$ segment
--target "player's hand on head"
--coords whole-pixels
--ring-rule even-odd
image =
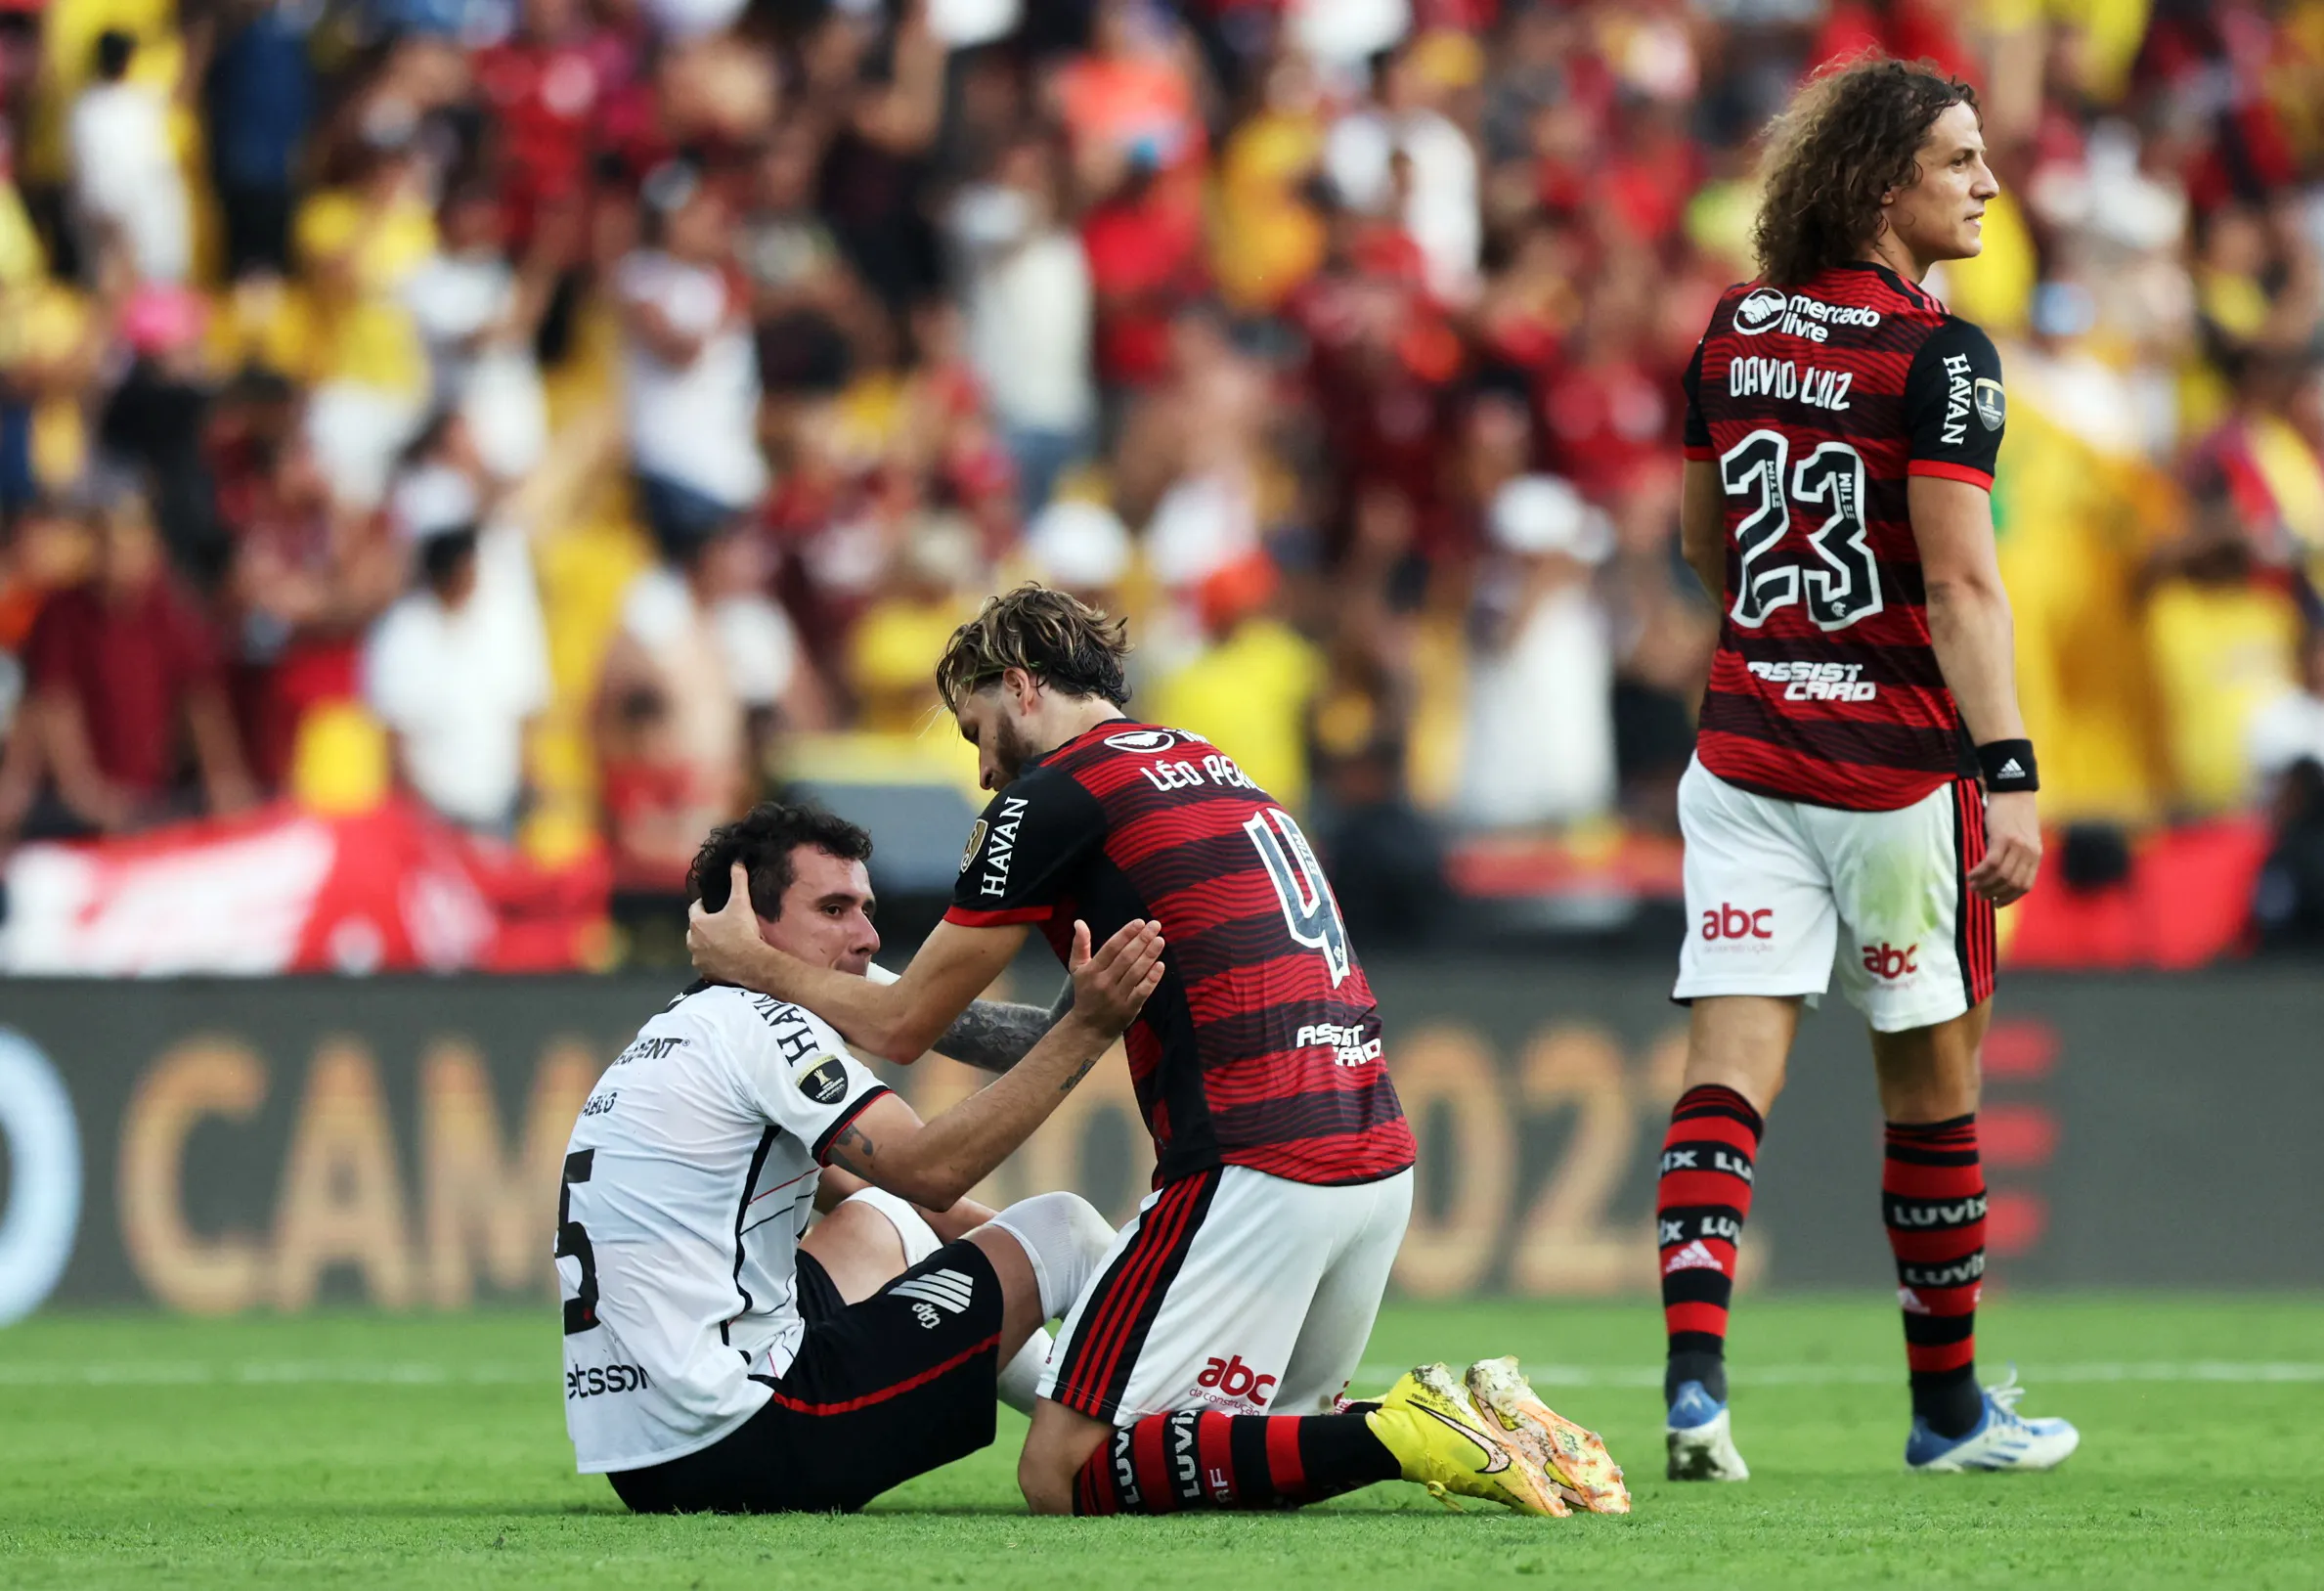
[[[1164,942],[1160,922],[1136,918],[1125,924],[1092,954],[1087,923],[1076,920],[1069,962],[1074,987],[1072,1016],[1111,1039],[1124,1031],[1162,978]]]
[[[2013,791],[1989,794],[1987,801],[1987,849],[1984,857],[1968,875],[1968,885],[1978,896],[1997,906],[2009,906],[2029,893],[2037,878],[2043,847],[2033,791]]]
[[[727,903],[716,912],[708,910],[699,899],[689,906],[686,945],[693,967],[704,977],[719,982],[742,982],[752,957],[763,946],[757,917],[751,902],[747,868],[738,862],[731,866],[731,884]]]

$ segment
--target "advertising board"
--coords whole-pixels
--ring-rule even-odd
[[[327,1303],[429,1310],[551,1295],[549,1244],[559,1162],[574,1116],[599,1070],[674,990],[647,978],[386,978],[0,983],[0,1321],[41,1306],[139,1304],[202,1314],[303,1310]],[[2244,970],[2164,979],[2010,979],[1989,1042],[1982,1128],[1998,1286],[2313,1286],[2324,1282],[2324,1223],[2305,1220],[2304,1170],[2324,1130],[2324,981],[2291,971]],[[1667,1002],[1668,972],[1638,963],[1391,961],[1376,968],[1393,1074],[1422,1144],[1420,1195],[1396,1278],[1406,1295],[1596,1297],[1651,1292],[1655,1277],[1650,1216],[1655,1158],[1684,1059],[1685,1011]],[[1805,1021],[1788,1087],[1772,1116],[1745,1250],[1745,1286],[1885,1287],[1888,1261],[1878,1211],[1879,1117],[1861,1023],[1835,1000]],[[1145,1193],[1153,1165],[1121,1063],[1108,1060],[979,1195],[995,1205],[1048,1187],[1075,1187],[1118,1219]],[[925,1116],[980,1085],[979,1073],[937,1058],[885,1072]]]

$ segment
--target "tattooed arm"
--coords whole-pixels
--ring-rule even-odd
[[[1074,991],[1069,981],[1057,1000],[1047,1007],[976,999],[934,1044],[935,1052],[987,1072],[1005,1073],[1018,1063],[1072,1007]]]
[[[1160,925],[1135,920],[1091,956],[1086,927],[1076,923],[1074,1007],[1006,1074],[925,1124],[894,1093],[876,1098],[833,1137],[824,1151],[824,1161],[930,1210],[947,1210],[1014,1151],[1052,1112],[1126,1027],[1163,974]]]

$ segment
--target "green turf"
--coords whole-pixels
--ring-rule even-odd
[[[1659,1481],[1659,1400],[1647,1385],[1660,1324],[1649,1305],[1391,1308],[1372,1343],[1373,1363],[1514,1350],[1542,1371],[1552,1402],[1603,1433],[1638,1483],[1634,1517],[1533,1522],[1489,1511],[1451,1517],[1411,1486],[1383,1486],[1300,1515],[1037,1522],[1022,1518],[1011,1481],[1017,1421],[1005,1412],[997,1447],[888,1496],[863,1519],[676,1520],[626,1517],[601,1480],[575,1477],[561,1422],[550,1314],[190,1322],[150,1317],[46,1317],[0,1332],[0,1586],[298,1584],[880,1587],[1412,1588],[1585,1574],[1606,1587],[2160,1585],[2317,1586],[2324,1570],[2324,1301],[2134,1298],[2002,1302],[1981,1323],[1988,1366],[2015,1357],[2033,1388],[2027,1411],[2068,1413],[2084,1431],[2083,1450],[2055,1476],[1922,1479],[1904,1476],[1896,1317],[1874,1301],[1751,1300],[1737,1316],[1736,1433],[1756,1475],[1745,1486],[1674,1486]]]

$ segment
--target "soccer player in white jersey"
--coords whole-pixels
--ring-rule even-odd
[[[1039,1127],[1132,1019],[1161,976],[1161,930],[1137,920],[1091,955],[1084,930],[1072,962],[1072,1005],[1006,1075],[927,1124],[849,1054],[838,1035],[811,1011],[728,986],[699,984],[643,1026],[585,1102],[566,1152],[555,1247],[562,1286],[567,1421],[582,1473],[605,1473],[624,1501],[638,1512],[842,1511],[991,1442],[999,1369],[1079,1294],[1113,1234],[1076,1195],[1053,1192],[1023,1201],[968,1231],[960,1198]],[[864,832],[823,812],[768,804],[713,833],[695,862],[693,888],[721,906],[738,867],[767,941],[839,969],[862,974],[875,949]],[[879,1194],[850,1199],[811,1230],[829,1165]],[[930,1211],[945,1241],[912,1264],[912,1232]]]

